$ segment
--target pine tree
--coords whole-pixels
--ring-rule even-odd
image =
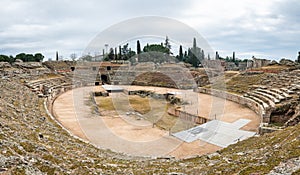
[[[168,36],[167,35],[165,41],[164,45],[168,50],[168,54],[171,54],[171,44],[170,44]]]

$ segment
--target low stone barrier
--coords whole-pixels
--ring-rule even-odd
[[[197,124],[203,124],[209,121],[209,119],[196,115],[188,113],[187,112],[180,109],[174,109],[174,114],[173,112],[169,112],[168,110],[169,114],[174,115],[184,120],[193,122]]]

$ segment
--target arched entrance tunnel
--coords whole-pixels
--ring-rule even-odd
[[[109,80],[108,76],[104,74],[101,75],[101,80],[103,84],[109,84],[110,83]]]

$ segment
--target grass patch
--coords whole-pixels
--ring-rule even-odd
[[[15,167],[11,172],[12,174],[17,175],[22,175],[26,174],[26,172],[24,168],[25,167]]]
[[[266,75],[264,74],[260,74],[258,75],[251,75],[247,76],[243,75],[239,75],[235,77],[234,77],[226,83],[226,89],[231,92],[239,94],[244,94],[242,93],[248,92],[251,87],[251,86],[261,84],[260,82],[261,82],[264,77],[266,77]]]
[[[161,119],[156,122],[156,126],[157,126],[162,129],[167,130],[173,129],[171,128],[175,125],[178,118],[174,116],[172,116],[167,113],[165,113],[162,117]]]
[[[115,110],[115,108],[112,100],[111,97],[95,97],[96,101],[99,106],[100,111],[102,111],[106,110],[111,111]]]
[[[117,110],[119,111],[126,112],[131,110],[144,114],[148,113],[151,109],[149,98],[145,97],[145,98],[135,95],[131,96],[125,96],[115,97],[113,100],[112,97],[96,97],[96,101],[100,109],[100,111],[105,111],[103,110],[110,111]]]
[[[41,163],[40,162],[37,166],[40,171],[47,174],[55,174],[55,172],[56,168],[51,167],[47,165]]]
[[[44,154],[42,157],[42,159],[49,161],[53,163],[58,164],[62,162],[53,156],[49,154]]]
[[[21,142],[20,145],[28,152],[34,152],[36,148],[35,147],[35,146],[28,142]]]
[[[134,110],[135,111],[140,112],[138,113],[144,114],[148,113],[151,109],[150,102],[148,97],[143,97],[145,98],[135,95],[131,96],[129,96],[129,102],[131,106]]]
[[[167,111],[171,104],[167,103],[165,100],[155,99],[148,97],[141,97],[137,95],[131,95],[129,96],[121,94],[117,94],[119,95],[115,97],[108,96],[110,97],[96,97],[96,101],[99,106],[100,111],[113,111],[117,110],[119,114],[124,114],[127,112],[133,111],[141,113],[143,116],[143,118],[155,124],[159,128],[165,130],[170,130],[173,132],[177,132],[189,128],[194,125],[189,122],[184,121],[174,116],[168,114]]]

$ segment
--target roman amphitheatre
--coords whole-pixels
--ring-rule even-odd
[[[277,62],[258,59],[253,59],[250,64],[236,69],[228,70],[221,61],[209,60],[203,64],[209,67],[193,68],[182,63],[138,63],[132,64],[124,62],[92,62],[52,61],[40,63],[1,63],[1,77],[0,136],[0,174],[83,174],[87,173],[102,174],[263,174],[281,171],[299,173],[300,165],[299,158],[300,154],[299,106],[300,78],[299,63],[288,60]]]

